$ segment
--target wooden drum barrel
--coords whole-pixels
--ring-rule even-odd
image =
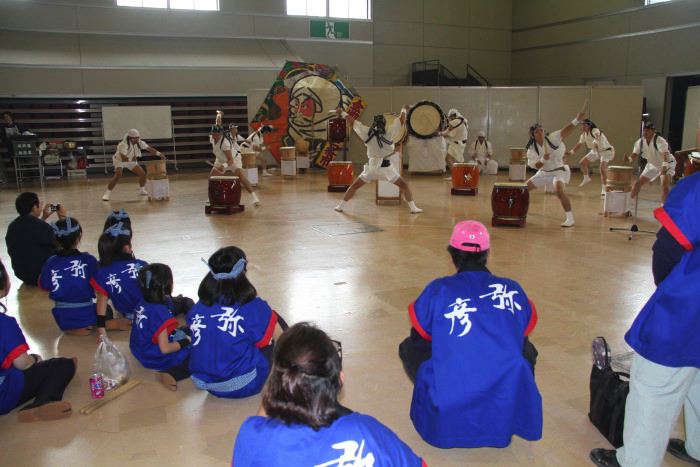
[[[480,174],[479,165],[472,163],[454,163],[451,168],[452,184],[451,195],[476,195],[478,191],[478,186]]]
[[[502,226],[502,225],[523,227],[526,222],[527,213],[529,208],[529,192],[526,184],[522,183],[496,183],[493,188],[491,201],[493,214],[492,221],[492,226]]]
[[[281,156],[281,160],[290,160],[295,161],[296,159],[296,148],[293,146],[285,146],[280,148]]]
[[[242,148],[241,151],[242,164],[243,168],[256,168],[256,152],[251,149]]]
[[[523,148],[510,148],[510,164],[527,164],[527,149]]]
[[[700,171],[700,152],[693,152],[688,155],[687,161],[686,159],[683,175],[687,177],[694,174]]]
[[[354,176],[354,172],[352,162],[348,161],[331,161],[328,166],[328,192],[345,192],[353,182]]]
[[[240,205],[241,195],[241,185],[238,177],[234,176],[213,176],[209,178],[209,188],[208,186],[209,201],[212,206],[236,206]]]
[[[606,184],[606,191],[622,191],[627,192],[631,191],[633,180],[634,168],[627,166],[609,166],[606,171],[607,175]]]

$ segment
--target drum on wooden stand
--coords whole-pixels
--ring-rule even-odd
[[[419,101],[408,111],[407,120],[408,130],[410,134],[418,138],[427,139],[437,136],[447,126],[447,119],[439,105],[430,101]]]
[[[474,163],[454,163],[451,168],[452,183],[451,194],[454,195],[476,195],[478,192],[478,186],[480,174],[480,170],[478,165]]]
[[[354,177],[354,171],[352,162],[348,161],[331,161],[328,166],[328,192],[345,192],[349,188],[353,181]]]
[[[296,164],[296,150],[295,146],[285,146],[280,148],[281,156],[281,175],[287,177],[292,177],[296,176],[297,167]]]
[[[610,192],[612,191],[631,192],[633,181],[634,168],[627,166],[608,166],[606,172],[606,191]]]
[[[526,222],[527,213],[529,208],[529,192],[526,184],[522,183],[496,183],[493,188],[491,200],[493,214],[492,219],[492,226],[512,226],[523,227]]]
[[[336,117],[328,120],[328,140],[332,143],[344,143],[347,138],[347,131],[346,120],[340,117]]]
[[[257,153],[253,150],[248,148],[241,148],[241,153],[242,165],[244,169],[252,168],[256,168],[257,164],[256,163],[256,157]]]
[[[687,159],[684,165],[684,169],[683,173],[685,177],[692,175],[695,173],[700,171],[700,152],[693,152],[689,154]]]
[[[310,144],[308,140],[301,138],[295,140],[296,157],[297,165],[297,169],[304,172],[310,168],[310,161],[309,154]]]
[[[244,206],[240,204],[241,196],[241,184],[238,176],[213,176],[209,178],[209,188],[208,186],[209,201],[205,206],[205,214],[216,213],[221,213],[230,214],[244,210]]]
[[[510,148],[509,181],[523,181],[526,179],[527,165],[527,149],[523,148]]]

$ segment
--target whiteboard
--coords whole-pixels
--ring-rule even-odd
[[[682,141],[682,148],[677,148],[680,149],[696,147],[700,141],[696,141],[696,136],[700,127],[700,85],[688,88]]]
[[[102,114],[104,133],[104,140],[111,141],[121,140],[129,129],[135,128],[139,131],[142,138],[146,140],[151,139],[171,139],[173,134],[172,127],[172,123],[171,106],[165,105],[158,106],[102,106]]]

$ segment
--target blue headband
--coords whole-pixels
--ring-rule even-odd
[[[123,208],[118,211],[113,211],[109,214],[107,219],[113,219],[118,220],[129,219],[129,215]]]
[[[219,273],[215,273],[211,268],[208,262],[204,258],[200,258],[202,262],[207,265],[213,278],[218,281],[224,280],[233,279],[237,278],[244,271],[246,264],[246,260],[242,258],[238,260],[232,268],[230,272],[226,273],[225,272]]]
[[[104,234],[109,234],[114,237],[118,237],[119,235],[123,235],[127,236],[131,234],[130,230],[126,229],[123,228],[123,222],[119,222],[119,223],[113,225],[104,231]]]
[[[60,229],[56,223],[52,223],[51,226],[54,232],[57,237],[62,237],[67,236],[78,231],[80,228],[79,222],[72,226],[71,218],[69,216],[66,220],[66,229]]]

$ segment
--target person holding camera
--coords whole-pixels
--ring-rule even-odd
[[[67,211],[64,206],[56,204],[43,204],[36,193],[30,192],[23,192],[18,195],[15,202],[15,206],[19,216],[9,224],[5,238],[8,252],[11,259],[11,263],[15,276],[27,284],[36,286],[43,265],[48,258],[55,254],[56,248],[54,240],[54,232],[50,224],[44,221],[55,212],[61,220],[67,216]]]

